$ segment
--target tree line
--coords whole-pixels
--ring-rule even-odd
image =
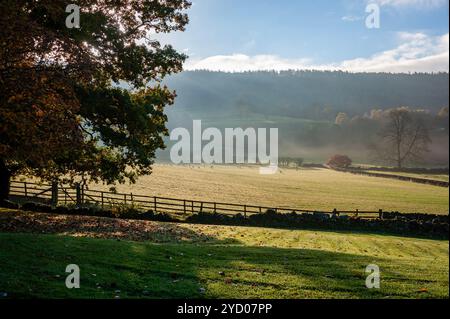
[[[233,73],[202,71],[189,71],[167,77],[166,82],[177,91],[178,99],[175,104],[177,110],[205,116],[213,115],[250,117],[257,115],[297,117],[307,119],[333,121],[339,112],[345,112],[351,117],[369,112],[373,109],[386,109],[407,106],[414,109],[426,109],[436,113],[443,107],[448,106],[449,96],[449,73],[423,73],[401,74],[377,73],[359,73],[316,71],[253,72]]]

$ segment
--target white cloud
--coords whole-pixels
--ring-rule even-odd
[[[448,0],[367,0],[368,3],[376,3],[382,6],[404,7],[408,7],[429,8],[435,8],[440,7],[448,3]]]
[[[366,58],[361,58],[353,59],[327,64],[314,64],[312,60],[304,58],[294,59],[286,59],[273,55],[262,55],[250,56],[242,54],[224,55],[213,56],[203,59],[194,59],[188,60],[185,66],[186,70],[204,69],[216,71],[235,72],[266,70],[274,70],[278,71],[287,70],[339,70],[353,72],[391,72],[395,73],[410,72],[449,72],[449,34],[434,37],[421,33],[407,33],[403,32],[398,34],[398,38],[399,44],[396,48],[378,53]]]
[[[380,72],[384,71],[389,72],[426,72],[449,71],[449,34],[438,37],[430,37],[422,33],[400,33],[398,36],[402,43],[396,48],[376,54],[368,58],[362,58],[344,61],[335,66],[339,69],[358,72],[359,71]]]
[[[274,70],[278,71],[290,69],[297,69],[307,67],[309,64],[310,60],[306,59],[285,59],[272,55],[262,55],[250,56],[242,54],[235,54],[231,55],[221,55],[209,57],[201,60],[189,60],[184,68],[189,69],[205,69],[217,71],[235,72],[265,70]]]

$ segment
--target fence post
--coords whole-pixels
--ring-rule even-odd
[[[186,200],[183,200],[183,209],[185,215],[186,213]]]
[[[214,203],[214,213],[218,212],[217,211],[217,205],[218,204]]]
[[[203,211],[203,202],[201,202],[200,207],[200,213],[204,212]]]
[[[244,218],[247,218],[247,207],[248,206],[244,205]]]
[[[127,196],[128,195],[124,194],[124,204],[127,205]]]
[[[25,197],[28,197],[27,190],[27,184],[25,181],[24,184]]]
[[[51,204],[54,208],[55,207],[58,205],[58,182],[56,181],[52,181],[51,190]]]
[[[77,207],[81,207],[82,206],[82,202],[81,187],[80,183],[76,183],[76,203]]]
[[[379,219],[383,219],[383,211],[381,208],[379,211]]]
[[[191,201],[191,213],[194,214],[194,201]]]
[[[104,193],[102,190],[101,195],[101,206],[103,210],[104,208]]]
[[[154,213],[157,213],[157,198],[155,195],[154,200]]]

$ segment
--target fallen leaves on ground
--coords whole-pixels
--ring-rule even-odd
[[[83,237],[138,241],[168,242],[179,241],[212,241],[217,239],[187,228],[180,224],[160,223],[148,221],[126,220],[98,217],[60,215],[15,211],[0,212],[0,232],[27,233],[50,234],[58,234],[79,237]]]

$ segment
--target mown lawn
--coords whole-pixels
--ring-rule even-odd
[[[34,228],[33,214],[28,222],[21,221],[21,227],[30,227],[34,234],[0,232],[0,293],[7,293],[8,298],[359,298],[449,298],[449,242],[378,235],[331,232],[297,231],[257,228],[171,224],[143,222],[146,228],[140,231],[131,223],[111,220],[87,219],[78,231],[46,234],[39,228]],[[381,270],[381,290],[370,290],[365,287],[365,267],[370,264],[377,264]],[[78,264],[81,270],[81,288],[70,290],[65,287],[65,269],[68,264]],[[119,239],[127,235],[122,232],[130,227],[135,231],[145,232],[142,242]],[[102,228],[102,238],[93,238],[92,224]],[[1,221],[10,223],[10,219]]]

